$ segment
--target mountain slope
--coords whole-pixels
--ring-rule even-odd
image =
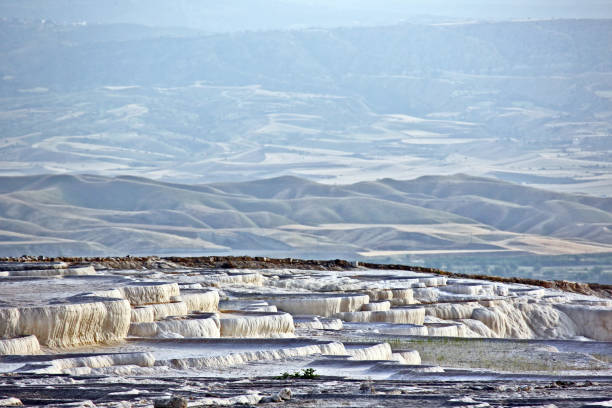
[[[612,60],[612,20],[541,20],[503,22],[475,21],[452,24],[436,21],[390,25],[223,33],[206,33],[120,24],[68,24],[46,21],[0,19],[0,175],[88,173],[110,176],[131,175],[190,184],[250,180],[291,175],[338,185],[387,177],[410,178],[422,175],[463,173],[507,179],[553,190],[612,196],[611,162]],[[320,185],[292,183],[289,190],[274,186],[256,192],[258,198],[289,198],[316,192]],[[326,194],[340,197],[343,191],[331,189]]]
[[[612,214],[609,210],[612,199],[554,193],[496,180],[461,175],[426,177],[403,181],[387,179],[371,182],[340,186],[325,185],[294,177],[267,179],[244,183],[217,183],[209,185],[181,185],[133,177],[109,177],[86,175],[0,177],[0,256],[19,255],[29,251],[46,255],[91,255],[137,253],[200,253],[210,251],[278,251],[289,254],[345,254],[352,255],[392,251],[518,251],[538,253],[612,252]]]

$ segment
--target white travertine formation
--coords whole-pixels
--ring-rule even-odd
[[[420,277],[418,278],[419,282],[425,284],[425,286],[429,287],[444,286],[447,284],[447,277],[443,276],[427,276],[425,277]]]
[[[15,337],[32,334],[36,336],[41,344],[54,347],[67,347],[86,344],[105,343],[122,340],[126,336],[129,329],[131,309],[129,303],[125,300],[94,301],[89,303],[59,304],[18,308],[0,308],[0,337]]]
[[[511,298],[501,299],[502,298],[494,299],[484,299],[482,298],[477,300],[477,303],[482,306],[486,307],[490,307],[497,306],[503,303],[508,302],[512,302],[517,300],[519,300],[515,298]]]
[[[465,303],[442,303],[426,306],[425,312],[427,316],[433,316],[442,319],[447,320],[470,319],[474,309],[482,306],[476,302],[467,302]]]
[[[324,330],[342,330],[343,328],[343,324],[341,320],[336,318],[321,318],[319,319],[321,322],[323,331]]]
[[[404,358],[398,353],[392,353],[391,360],[399,364],[405,365],[408,364]]]
[[[23,277],[43,277],[62,276],[66,274],[66,269],[44,269],[42,270],[25,270],[7,271],[4,276]]]
[[[181,301],[182,302],[163,303],[157,304],[153,304],[149,305],[153,310],[155,320],[161,320],[167,317],[172,316],[183,316],[188,314],[188,308],[186,303]]]
[[[270,300],[269,303],[276,305],[278,309],[295,315],[317,315],[327,317],[343,312],[353,312],[361,309],[363,305],[369,303],[369,295],[352,295],[348,294],[341,296],[304,297],[280,298]]]
[[[117,376],[123,377],[130,376],[136,376],[140,375],[145,376],[150,376],[150,377],[162,374],[171,371],[169,367],[156,366],[148,367],[127,364],[127,365],[93,368],[85,367],[81,367],[63,370],[64,373],[74,375],[94,375]]]
[[[426,324],[427,329],[428,333],[428,336],[447,337],[459,337],[459,332],[458,328],[459,324]]]
[[[303,290],[313,292],[350,292],[359,291],[370,286],[369,284],[347,276],[339,276],[338,272],[326,271],[312,271],[309,273],[302,273],[296,274],[296,271],[286,270],[279,271],[277,269],[274,276],[270,276],[266,284],[270,286],[281,288]],[[279,279],[278,274],[283,275],[284,279]]]
[[[204,287],[199,283],[178,283],[180,288],[181,292],[186,289],[203,289]]]
[[[138,306],[131,309],[131,323],[136,323],[153,322],[155,319],[155,313],[153,307],[149,306]]]
[[[525,321],[532,330],[535,338],[556,338],[563,339],[576,337],[580,331],[574,321],[566,314],[549,304],[519,302],[514,304],[524,317]],[[579,326],[584,327],[589,326],[589,322],[579,320]]]
[[[4,339],[0,338],[0,355],[25,355],[36,354],[40,353],[40,345],[36,336],[32,335],[29,335],[20,337]]]
[[[421,357],[418,351],[419,350],[398,350],[393,354],[397,354],[399,355],[404,359],[405,363],[405,364],[414,365],[420,365],[421,363]]]
[[[440,292],[437,288],[429,287],[424,288],[413,288],[413,295],[415,299],[421,303],[434,303],[438,301],[440,297]]]
[[[419,336],[427,336],[428,332],[427,327],[422,325],[408,324],[387,323],[385,324],[378,324],[377,327],[380,333],[387,334],[396,335]]]
[[[216,273],[212,275],[207,275],[203,277],[202,281],[217,286],[222,285],[235,284],[239,284],[255,286],[262,286],[264,281],[264,277],[258,272],[240,272],[238,273]]]
[[[21,400],[17,398],[11,397],[0,397],[0,406],[23,406],[23,404]]]
[[[425,311],[423,308],[399,308],[386,311],[371,311],[349,312],[339,313],[334,316],[346,322],[381,322],[392,323],[411,324],[422,325],[424,321]]]
[[[81,294],[81,296],[98,297],[110,298],[119,299],[123,298],[123,296],[122,292],[118,289],[108,289],[110,290],[106,290],[94,291]]]
[[[501,285],[494,285],[494,293],[498,296],[502,296],[504,297],[509,295],[509,290],[507,286]]]
[[[464,321],[461,321],[457,323],[457,327],[458,337],[469,338],[479,338],[484,337],[477,332],[473,330],[467,325],[462,322]]]
[[[63,268],[41,269],[36,269],[14,270],[8,272],[7,276],[32,277],[42,277],[65,276],[73,276],[96,275],[97,273],[95,269],[91,266],[80,266],[82,267]]]
[[[303,329],[328,330],[343,330],[343,324],[340,319],[332,318],[326,318],[314,316],[298,316],[300,317],[293,316],[295,328]]]
[[[124,298],[128,300],[133,306],[160,303],[167,303],[171,302],[171,298],[180,294],[178,283],[154,283],[152,284],[135,284],[126,286],[119,288]]]
[[[494,295],[493,287],[489,285],[475,284],[470,284],[457,283],[445,286],[443,289],[446,292],[471,296],[483,295],[492,296]]]
[[[465,330],[461,337],[474,337],[495,338],[499,337],[497,334],[482,322],[478,320],[472,319],[463,319],[459,320],[470,330],[469,331]]]
[[[251,361],[278,360],[296,357],[321,354],[326,355],[348,355],[347,351],[342,343],[338,342],[330,342],[317,344],[301,345],[269,350],[249,351],[239,352],[215,356],[197,357],[192,357],[162,361],[158,361],[155,365],[167,365],[174,368],[182,369],[193,368],[197,369],[206,368],[220,368],[238,365],[247,363]]]
[[[255,338],[266,337],[294,337],[294,328],[293,319],[291,315],[287,313],[245,312],[240,311],[222,315],[220,319],[220,331],[222,337],[251,337]]]
[[[99,276],[74,278],[57,276],[63,268],[47,268],[49,279],[0,277],[2,304],[11,307],[0,307],[0,353],[23,354],[0,359],[0,372],[11,372],[21,365],[20,372],[83,375],[136,376],[185,375],[175,369],[202,369],[202,375],[279,374],[286,368],[289,373],[312,364],[321,370],[320,375],[374,375],[378,378],[422,378],[425,372],[443,372],[438,366],[420,366],[421,358],[416,350],[392,350],[387,341],[398,336],[447,336],[451,337],[598,340],[612,340],[612,306],[609,301],[594,296],[533,287],[529,285],[442,278],[410,271],[346,271],[266,270],[262,272],[218,272],[185,269],[99,272]],[[71,347],[119,340],[117,344],[105,346],[103,355],[82,354],[26,357],[26,353],[50,352],[44,346]],[[560,347],[560,358],[604,368],[607,361],[591,360]],[[320,342],[305,337],[319,337],[327,339],[354,339],[361,343]],[[257,363],[234,368],[227,367],[265,360],[281,360],[268,369]],[[550,349],[535,349],[529,344],[516,341],[530,350],[516,353],[550,353]],[[37,294],[34,306],[26,307],[29,287]],[[108,354],[113,352],[150,351],[153,355]],[[447,376],[462,375],[462,370],[448,370]],[[459,342],[467,349],[480,342]],[[206,284],[220,287],[213,290],[203,288]],[[607,345],[592,344],[593,351]]]
[[[396,306],[400,306],[414,304],[415,302],[413,288],[405,288],[401,289],[391,289],[393,296],[391,300],[392,305]]]
[[[499,337],[530,338],[534,337],[532,330],[525,321],[523,316],[518,309],[508,303],[504,303],[498,306],[489,308],[478,308],[474,309],[471,318],[472,319],[481,321]]]
[[[421,373],[443,373],[445,372],[443,368],[439,366],[423,365],[416,365],[403,370],[401,370],[389,377],[395,380],[411,380],[417,375]]]
[[[198,398],[189,402],[195,406],[251,406],[259,404],[263,397],[257,393],[249,393],[251,394],[246,394],[223,398],[224,397],[214,397]]]
[[[269,312],[274,313],[279,311],[275,305],[259,304],[261,305],[252,305],[245,307],[239,310],[249,311],[262,312]]]
[[[470,319],[481,321],[498,337],[527,338],[573,338],[579,335],[583,327],[591,327],[591,323],[599,319],[589,322],[579,317],[573,320],[560,309],[554,307],[547,303],[531,303],[520,301],[522,302],[500,302],[493,306],[486,308],[475,308]],[[473,328],[476,333],[480,332],[479,328]],[[592,317],[597,314],[587,314]],[[468,322],[469,327],[473,325]]]
[[[67,269],[69,266],[69,264],[65,262],[23,262],[25,263],[17,262],[0,262],[0,270],[5,271],[35,270],[54,269]]]
[[[363,305],[361,310],[364,311],[386,311],[390,310],[392,304],[388,301],[382,301],[380,302],[374,302],[366,304]]]
[[[154,322],[131,323],[129,335],[137,337],[159,337],[163,338],[174,337],[205,338],[220,338],[220,323],[218,317],[214,314],[203,318],[183,319],[170,319]]]
[[[181,292],[181,298],[186,304],[188,312],[216,312],[218,309],[219,299],[219,295],[218,291],[214,290],[208,290],[210,291],[188,292]]]
[[[367,345],[360,345],[357,347],[349,347],[345,344],[347,354],[351,356],[351,360],[392,360],[392,351],[389,343],[384,343],[379,343]]]
[[[572,305],[564,304],[556,307],[570,318],[576,326],[577,334],[586,337],[601,341],[612,341],[612,307],[605,306]]]
[[[370,298],[370,302],[377,302],[381,301],[390,300],[393,298],[393,293],[391,289],[371,289],[366,292]]]
[[[134,353],[125,353],[85,356],[86,357],[62,358],[43,363],[28,364],[15,371],[43,374],[61,374],[73,369],[81,367],[96,368],[126,365],[134,365],[144,367],[152,367],[155,363],[155,358],[151,353],[145,352],[138,352]]]

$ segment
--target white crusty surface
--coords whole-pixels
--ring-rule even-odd
[[[481,307],[480,303],[474,302],[469,302],[465,303],[442,303],[426,306],[426,315],[430,316],[434,316],[441,319],[449,320],[466,319],[471,318],[474,309]]]
[[[154,308],[150,306],[139,306],[131,308],[131,322],[134,323],[152,322],[155,321],[155,315]]]
[[[155,364],[162,365],[167,365],[173,368],[184,369],[220,368],[239,365],[254,361],[281,360],[296,357],[308,356],[321,354],[326,355],[348,355],[347,351],[342,343],[338,342],[330,342],[328,343],[289,346],[281,348],[268,350],[250,351],[237,352],[213,356],[195,357],[191,357],[159,361]]]
[[[170,303],[173,296],[178,296],[180,293],[179,287],[177,283],[154,283],[150,284],[136,284],[120,287],[123,297],[129,301],[131,305],[142,305],[158,303]]]
[[[392,355],[392,351],[390,345],[387,343],[377,343],[377,344],[353,347],[346,347],[347,354],[351,356],[351,359],[356,360],[391,360],[393,356]]]
[[[135,353],[125,353],[87,356],[83,357],[65,358],[56,359],[46,363],[30,364],[24,366],[15,371],[43,374],[55,374],[70,373],[75,374],[79,371],[70,371],[76,368],[97,368],[126,365],[133,365],[143,367],[152,367],[155,363],[155,358],[151,353],[145,352],[139,352]],[[82,370],[82,372],[89,372],[89,370]]]
[[[21,400],[17,398],[13,397],[0,397],[0,406],[23,406],[23,404]]]
[[[362,311],[386,311],[390,310],[392,304],[388,301],[381,301],[379,302],[374,302],[366,304],[362,306]]]
[[[182,301],[186,303],[188,312],[214,312],[218,310],[219,298],[219,294],[217,290],[208,290],[210,291],[187,292],[182,291],[181,294]]]
[[[294,325],[292,316],[288,313],[246,312],[235,312],[233,313],[224,313],[220,319],[220,329],[222,337],[251,337],[255,338],[266,337],[294,337]]]
[[[416,350],[399,350],[395,353],[399,355],[404,359],[404,363],[410,365],[420,365],[421,363],[421,357],[418,351]]]
[[[152,304],[149,306],[152,308],[154,316],[154,320],[161,320],[167,317],[172,316],[183,316],[188,314],[188,307],[186,303],[180,300],[179,302]]]
[[[130,327],[129,335],[137,337],[160,337],[164,338],[173,337],[206,338],[216,338],[220,337],[220,323],[217,314],[211,314],[210,316],[187,319],[171,319],[153,322],[148,322],[132,323]]]
[[[40,345],[36,336],[32,335],[29,335],[20,337],[4,339],[0,338],[0,355],[23,355],[36,354],[40,353]]]
[[[335,315],[342,312],[352,312],[360,310],[363,305],[369,303],[369,296],[360,294],[347,295],[315,297],[317,296],[301,298],[297,297],[272,299],[269,302],[277,306],[279,310],[298,315],[317,315],[326,317]]]
[[[97,273],[95,269],[91,266],[83,266],[81,267],[63,268],[41,269],[32,269],[18,270],[8,271],[8,275],[7,273],[6,276],[22,277],[36,277],[73,276],[96,275]]]
[[[531,343],[487,339],[501,338],[540,339],[554,339],[559,351],[553,356],[537,357],[542,361],[562,361],[582,370],[602,370],[609,366],[606,353],[598,354],[607,343],[590,343],[588,354],[579,348],[590,340],[611,341],[612,302],[604,299],[521,284],[507,284],[465,279],[450,279],[407,271],[374,271],[363,269],[344,271],[270,270],[253,271],[188,269],[128,270],[101,270],[95,275],[61,276],[56,273],[71,269],[67,265],[63,268],[37,268],[52,271],[45,276],[0,276],[0,354],[20,354],[0,359],[0,372],[20,371],[28,373],[86,375],[107,375],[111,381],[121,381],[120,377],[197,376],[277,375],[315,366],[321,375],[408,379],[428,373],[452,376],[462,375],[435,365],[462,359],[466,361],[491,347],[513,355],[515,347],[529,348]],[[447,349],[463,350],[465,355],[446,356]],[[15,268],[17,272],[36,273],[36,268]],[[451,337],[465,337],[478,339],[455,339]],[[421,367],[421,355],[427,365]]]
[[[569,317],[574,325],[575,329],[579,335],[601,341],[612,341],[612,307],[608,306],[597,306],[575,305],[564,304],[555,306],[558,310]]]
[[[460,324],[426,324],[427,332],[427,336],[450,337],[459,337],[459,326],[463,326]]]
[[[386,311],[371,311],[349,312],[339,313],[334,316],[337,317],[344,321],[351,322],[383,322],[388,323],[411,324],[421,325],[424,321],[425,313],[425,309],[418,307],[420,308],[411,308],[393,309]]]
[[[55,304],[40,306],[13,308],[0,308],[0,337],[16,337],[26,335],[35,335],[40,343],[52,347],[68,347],[80,345],[111,342],[123,340],[129,329],[131,310],[129,303],[125,300],[109,300],[67,304]]]

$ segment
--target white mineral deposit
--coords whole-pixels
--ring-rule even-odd
[[[112,382],[124,377],[141,378],[219,377],[287,375],[300,379],[311,367],[318,375],[368,380],[461,379],[530,378],[562,372],[563,379],[588,378],[603,381],[611,376],[612,303],[608,298],[523,284],[452,278],[417,272],[356,268],[345,270],[272,269],[250,270],[194,270],[165,262],[162,269],[123,270],[89,266],[39,262],[34,266],[24,263],[5,263],[0,275],[0,372],[29,376],[101,376]],[[242,392],[218,397],[193,397],[199,403],[222,404],[281,400],[279,392],[266,395]],[[122,390],[125,395],[140,395],[142,391]]]

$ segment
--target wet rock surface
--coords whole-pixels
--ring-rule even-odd
[[[324,377],[308,380],[276,380],[268,378],[246,378],[224,379],[206,377],[150,378],[145,379],[125,378],[117,382],[109,382],[108,377],[85,377],[26,375],[0,376],[0,395],[9,395],[28,406],[52,404],[68,404],[91,400],[96,406],[111,407],[125,400],[133,406],[183,407],[185,402],[189,407],[204,406],[215,403],[220,406],[224,399],[228,400],[237,396],[258,395],[257,405],[266,406],[282,401],[282,406],[295,407],[343,406],[360,407],[374,406],[397,407],[417,407],[428,406],[439,407],[487,405],[482,406],[513,407],[535,406],[580,407],[609,400],[612,390],[612,384],[608,381],[599,382],[587,381],[459,381],[414,381],[370,380],[366,381],[334,377]]]

